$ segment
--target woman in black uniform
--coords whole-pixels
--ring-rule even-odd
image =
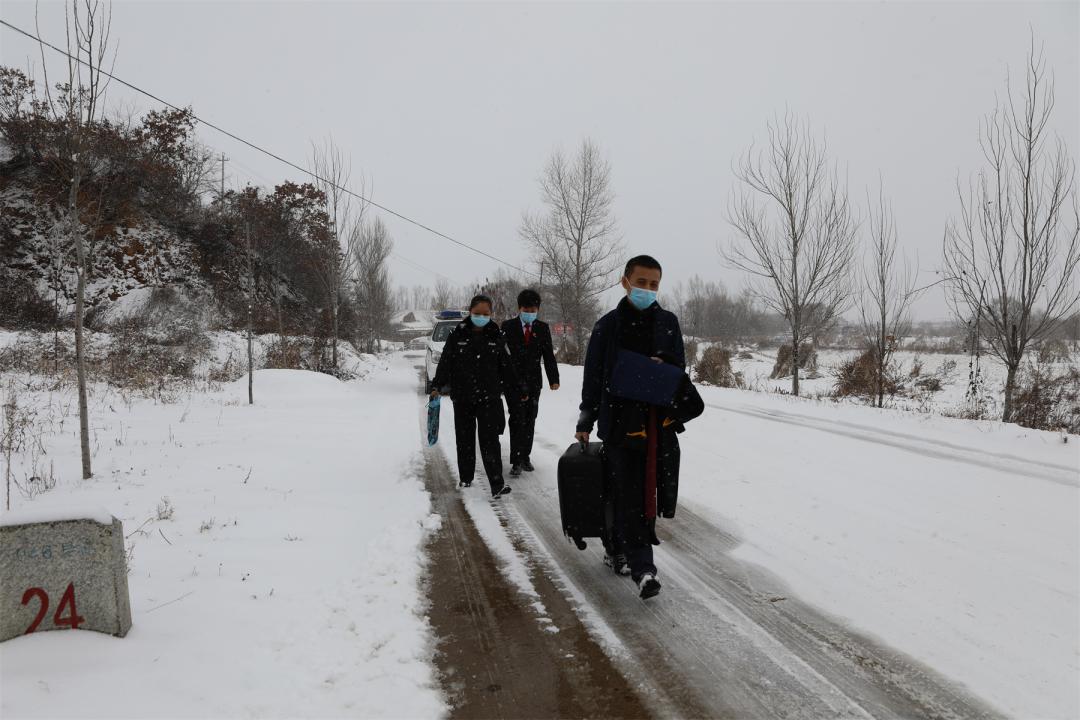
[[[476,461],[475,454],[476,438],[479,437],[482,460],[494,498],[511,492],[503,479],[500,437],[505,428],[505,415],[501,395],[506,394],[509,401],[526,400],[527,394],[515,374],[503,335],[497,323],[491,323],[492,301],[486,295],[476,295],[469,304],[470,317],[458,325],[447,338],[430,390],[432,399],[448,392],[453,403],[460,484],[465,487],[470,486],[474,477]]]

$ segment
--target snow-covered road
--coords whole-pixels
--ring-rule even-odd
[[[978,423],[808,402],[761,394],[705,389],[709,409],[683,436],[682,504],[675,520],[661,522],[657,561],[665,588],[658,600],[642,605],[629,582],[605,571],[597,546],[580,553],[560,535],[555,484],[556,459],[571,442],[581,371],[562,367],[563,389],[543,396],[533,461],[538,471],[519,480],[500,513],[509,535],[533,550],[545,570],[560,578],[634,681],[650,688],[655,713],[771,716],[895,716],[974,717],[1001,713],[1022,717],[1077,717],[1078,582],[1077,445],[1062,443],[1060,436],[992,423]]]

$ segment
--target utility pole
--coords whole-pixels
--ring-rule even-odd
[[[225,164],[228,159],[222,151],[220,158],[221,164],[221,180],[220,201],[223,207],[224,206],[225,184]]]

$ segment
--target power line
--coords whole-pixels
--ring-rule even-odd
[[[391,251],[390,254],[398,260],[415,269],[420,271],[429,273],[454,284],[455,281],[443,274],[429,268],[401,255],[395,251]]]
[[[309,170],[194,114],[190,112],[192,119],[222,134],[317,180],[331,186],[372,206],[459,246],[495,261],[520,272],[535,276],[536,274],[511,263],[469,244],[454,238],[433,228],[326,179]],[[0,24],[83,65],[91,66],[87,62],[27,31],[26,31],[0,18]],[[184,112],[181,108],[135,85],[99,68],[95,69],[103,75],[171,109]]]

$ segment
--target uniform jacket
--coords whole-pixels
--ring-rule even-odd
[[[497,399],[502,394],[515,401],[527,393],[517,377],[503,334],[497,324],[489,323],[477,332],[471,320],[466,319],[452,330],[446,341],[432,384],[432,388],[448,392],[452,400],[479,403]]]
[[[514,317],[503,322],[502,329],[518,378],[528,388],[530,396],[535,396],[543,386],[540,366],[542,361],[549,385],[559,384],[559,372],[553,349],[553,343],[549,325],[539,319],[532,323],[532,338],[529,344],[525,344],[524,330],[520,317]]]

